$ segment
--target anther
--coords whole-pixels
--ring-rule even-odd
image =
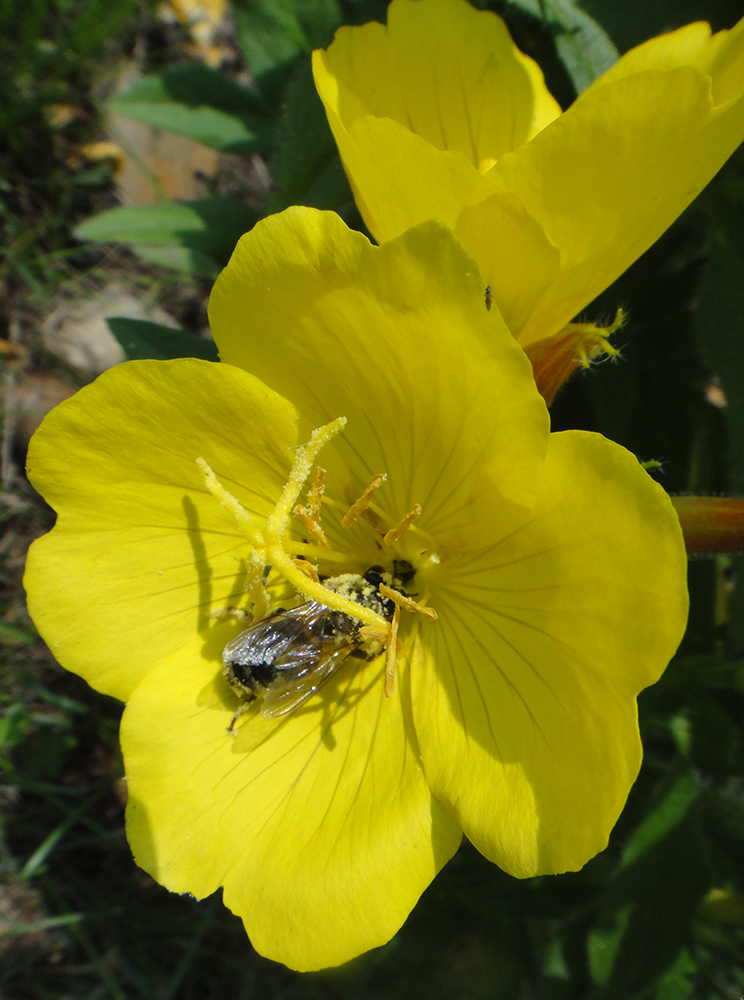
[[[395,688],[395,670],[397,655],[397,636],[400,617],[400,607],[397,603],[391,623],[389,635],[387,642],[385,662],[385,696],[389,698],[393,695]]]
[[[330,546],[326,536],[320,524],[320,512],[324,490],[325,470],[317,465],[312,485],[308,493],[307,507],[303,507],[299,505],[294,508],[294,514],[321,546],[329,548]]]
[[[293,559],[292,561],[293,565],[303,573],[311,580],[317,584],[319,581],[319,577],[315,568],[311,563],[304,559]]]
[[[306,508],[298,505],[294,509],[294,514],[307,530],[317,541],[322,546],[327,548],[331,547],[324,532],[317,519],[313,518]]]
[[[383,540],[386,545],[391,545],[401,537],[409,528],[413,522],[419,518],[422,512],[422,508],[420,504],[416,503],[397,525],[389,530],[384,536]]]
[[[378,588],[381,594],[386,598],[392,601],[396,606],[406,611],[418,613],[431,620],[437,620],[438,616],[436,612],[433,608],[420,604],[408,596],[390,587],[383,583],[380,583]]]
[[[308,502],[307,511],[310,517],[319,523],[322,500],[325,488],[325,480],[326,470],[320,466],[316,466],[314,478],[310,489],[308,493]]]
[[[349,528],[366,509],[369,505],[374,492],[387,478],[387,474],[382,473],[373,476],[369,484],[365,489],[361,496],[351,505],[341,520],[342,527]]]

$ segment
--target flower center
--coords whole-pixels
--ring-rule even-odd
[[[396,559],[396,544],[409,530],[425,536],[415,525],[423,510],[417,503],[398,521],[379,533],[378,544],[383,551],[388,550],[392,570],[379,585],[382,602],[360,602],[347,595],[342,588],[324,586],[313,563],[358,565],[363,572],[371,568],[351,553],[332,548],[321,523],[321,512],[324,505],[341,514],[340,528],[349,529],[368,512],[386,520],[384,514],[373,502],[374,493],[386,480],[386,473],[375,475],[356,501],[347,507],[325,494],[325,471],[317,465],[304,506],[297,502],[310,476],[319,453],[346,425],[346,418],[341,417],[312,432],[309,442],[297,448],[293,465],[286,483],[273,510],[262,524],[258,523],[222,485],[203,457],[196,460],[203,473],[207,489],[233,517],[250,548],[246,563],[246,588],[255,622],[271,614],[271,599],[266,589],[269,570],[278,573],[300,596],[361,622],[363,637],[387,648],[386,693],[392,695],[400,609],[419,613],[430,619],[436,619],[436,612],[389,584],[405,582],[398,579],[406,574],[397,571],[398,565],[409,566],[405,561]],[[313,541],[295,541],[290,528],[292,516],[296,517]],[[380,605],[391,601],[394,608],[392,620],[379,614]]]

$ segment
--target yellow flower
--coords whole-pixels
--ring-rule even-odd
[[[710,26],[699,22],[651,40],[626,54],[563,113],[546,88],[539,68],[515,47],[501,19],[491,12],[476,11],[464,0],[392,0],[386,27],[376,23],[340,29],[328,50],[314,52],[314,76],[361,213],[372,234],[381,244],[429,217],[447,222],[477,261],[490,294],[513,334],[544,370],[549,352],[557,369],[564,354],[583,362],[607,346],[602,330],[570,321],[650,246],[698,194],[744,138],[744,21],[711,37]],[[542,373],[548,397],[557,371]],[[555,337],[555,344],[534,344]]]
[[[209,311],[223,362],[133,362],[113,369],[49,415],[32,443],[28,469],[35,485],[59,513],[56,527],[31,548],[26,580],[31,613],[61,663],[127,704],[121,727],[128,788],[127,834],[137,862],[169,889],[204,897],[223,885],[225,904],[242,917],[253,944],[263,954],[301,971],[335,965],[390,939],[465,834],[484,855],[518,877],[577,869],[604,847],[641,763],[635,696],[659,676],[679,642],[686,620],[686,552],[670,500],[623,448],[585,431],[550,434],[547,410],[534,385],[530,365],[496,311],[486,312],[478,268],[446,228],[431,221],[378,248],[330,214],[295,208],[264,221],[242,239],[214,290]],[[390,638],[388,618],[350,602],[352,613],[381,628],[391,652],[368,659],[350,655],[308,700],[283,716],[271,715],[261,698],[242,704],[222,673],[223,647],[247,626],[224,609],[294,606],[317,597],[320,584],[301,572],[311,563],[323,578],[380,567],[404,579],[400,589],[439,618],[403,610],[397,648]],[[342,516],[382,472],[368,509],[346,528]],[[316,464],[325,469],[324,493],[310,485]],[[326,605],[339,609],[341,596],[324,589]],[[290,516],[295,504],[306,507],[303,520]]]

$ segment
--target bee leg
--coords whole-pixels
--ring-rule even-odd
[[[227,732],[232,734],[237,720],[248,711],[249,711],[252,706],[255,696],[251,695],[239,705],[227,729]]]

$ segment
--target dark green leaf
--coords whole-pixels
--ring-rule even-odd
[[[197,276],[214,279],[220,272],[222,268],[210,257],[196,249],[180,246],[149,246],[137,244],[133,244],[132,249],[141,259],[160,266]]]
[[[522,11],[532,17],[538,20],[543,20],[543,10],[541,6],[540,0],[509,0],[510,5]]]
[[[582,7],[605,27],[622,53],[652,37],[698,20],[711,22],[714,31],[733,26],[742,15],[741,0],[664,0],[647,0],[643,3],[619,3],[615,0],[582,0]]]
[[[118,317],[108,317],[107,323],[129,360],[149,359],[164,360],[193,357],[211,361],[219,361],[217,349],[213,340],[162,325],[155,322]]]
[[[679,823],[697,797],[697,788],[689,773],[685,771],[673,783],[661,801],[635,830],[626,844],[622,860],[623,867],[633,863]]]
[[[140,121],[186,135],[220,151],[247,153],[270,149],[273,139],[273,125],[260,99],[255,93],[231,80],[222,73],[201,64],[179,64],[137,82],[126,92],[112,99],[109,104],[112,109]]]
[[[276,192],[271,201],[270,210],[276,213],[293,204],[338,211],[353,204],[353,198],[322,103],[315,90],[309,61],[305,61],[287,89],[285,110],[281,126],[282,138],[275,161]]]
[[[342,20],[337,0],[234,0],[234,11],[241,49],[247,64],[254,76],[258,78],[292,62],[300,55],[330,42],[334,30]]]
[[[76,236],[81,239],[127,243],[147,258],[177,269],[213,276],[227,263],[237,241],[243,233],[251,229],[257,219],[256,213],[234,199],[226,197],[214,197],[204,200],[184,203],[168,202],[154,206],[117,208],[87,220],[76,228]]]
[[[690,778],[683,775],[673,783],[668,793],[641,827],[629,848],[633,860],[625,866],[604,897],[603,917],[590,939],[595,978],[603,988],[597,995],[602,1000],[621,1000],[650,995],[656,981],[674,968],[691,933],[698,903],[710,886],[712,877]]]
[[[612,41],[600,25],[569,0],[542,0],[544,16],[555,35],[556,50],[579,94],[617,61],[619,54]]]

